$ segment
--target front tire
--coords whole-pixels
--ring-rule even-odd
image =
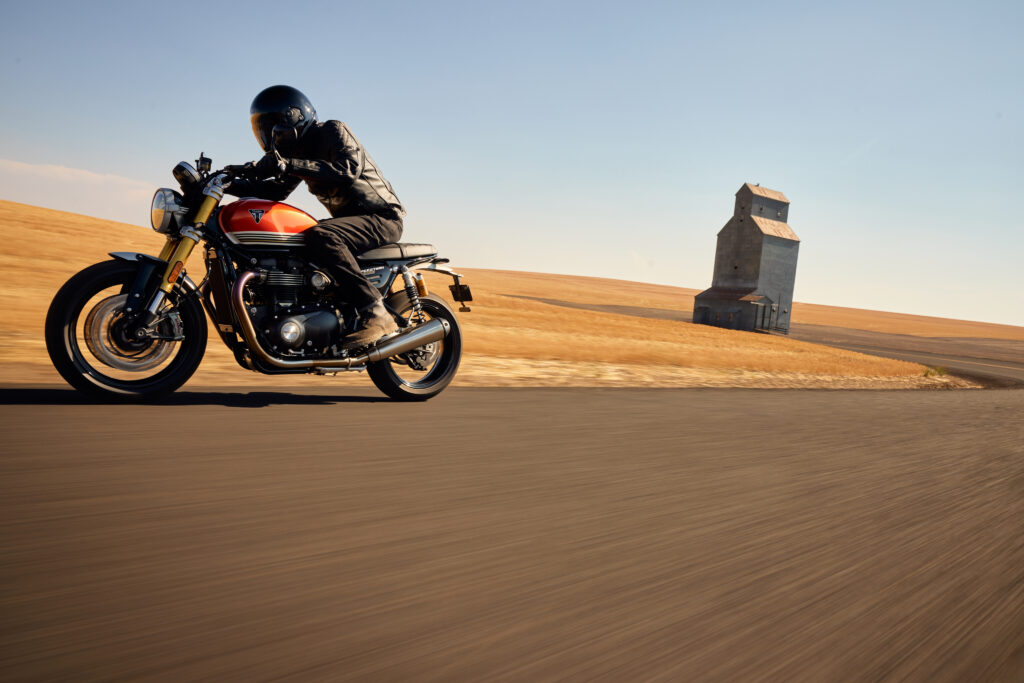
[[[184,339],[180,341],[148,340],[137,342],[116,335],[123,300],[133,284],[138,265],[130,262],[116,260],[98,263],[76,274],[55,295],[48,312],[45,325],[45,336],[48,353],[56,369],[71,386],[93,396],[127,399],[151,399],[172,392],[186,382],[199,366],[206,349],[207,327],[204,312],[197,298],[176,287],[167,299],[172,307],[161,312],[177,311]]]
[[[424,401],[440,393],[454,378],[460,362],[462,349],[461,330],[455,313],[445,300],[433,294],[420,297],[425,320],[444,319],[450,327],[450,331],[443,339],[392,359],[388,359],[368,364],[367,371],[375,386],[392,399],[403,401]],[[400,326],[417,323],[412,305],[407,296],[402,292],[392,296],[386,302],[389,309],[401,316]]]

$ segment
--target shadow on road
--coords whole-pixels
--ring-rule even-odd
[[[181,391],[156,400],[145,401],[143,405],[211,405],[256,408],[274,405],[327,405],[339,403],[368,403],[385,402],[390,400],[382,396],[296,394],[280,392]],[[0,388],[0,405],[106,405],[124,403],[125,401],[97,399],[70,389],[46,388]]]

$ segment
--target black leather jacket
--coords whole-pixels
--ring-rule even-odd
[[[332,120],[313,123],[287,156],[287,176],[281,180],[273,179],[257,181],[235,180],[227,191],[232,195],[282,201],[304,180],[309,190],[328,210],[332,217],[375,214],[390,218],[398,218],[405,215],[405,210],[391,186],[381,173],[373,160],[345,123]]]

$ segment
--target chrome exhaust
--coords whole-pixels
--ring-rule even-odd
[[[321,359],[317,360],[276,358],[267,352],[258,341],[257,334],[244,302],[244,291],[246,284],[259,275],[252,271],[247,271],[238,277],[232,289],[231,296],[232,304],[244,338],[252,352],[264,363],[274,367],[286,369],[305,369],[328,368],[344,369],[363,366],[370,362],[374,362],[407,352],[424,345],[441,340],[450,333],[450,325],[446,320],[435,319],[414,327],[408,328],[389,338],[358,356],[340,359]]]
[[[444,319],[434,319],[418,326],[407,328],[403,331],[371,348],[365,354],[366,362],[374,362],[382,360],[404,353],[433,342],[441,340],[450,332],[450,324]]]

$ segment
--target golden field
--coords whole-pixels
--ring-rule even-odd
[[[597,278],[458,268],[474,290],[473,312],[461,314],[466,354],[455,384],[466,386],[689,386],[880,388],[972,387],[971,383],[954,377],[925,377],[926,367],[778,337],[719,329],[656,317],[662,311],[669,317],[692,309],[693,297],[699,290]],[[0,304],[5,324],[0,333],[0,383],[63,382],[49,364],[41,334],[50,298],[71,274],[115,251],[158,252],[163,239],[150,229],[0,200],[0,232],[5,247],[0,255]],[[928,336],[1024,339],[1024,328],[795,303],[793,318],[796,322]],[[362,375],[268,377],[242,370],[212,332],[205,360],[189,385],[300,386],[370,382]],[[431,289],[447,296],[450,278],[430,275]],[[197,255],[190,262],[193,280],[201,280],[203,263]],[[629,315],[625,308],[654,309],[654,318]]]

